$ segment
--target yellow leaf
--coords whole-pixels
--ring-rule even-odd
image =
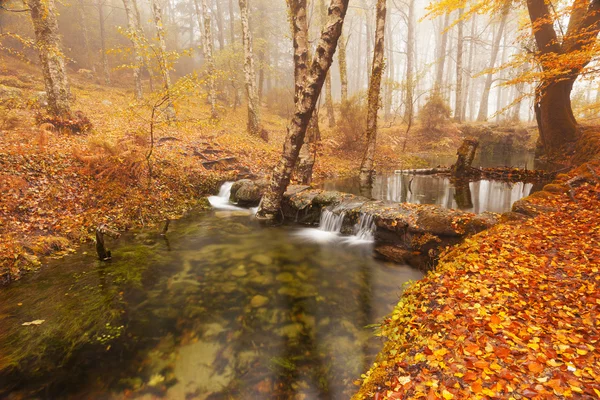
[[[443,398],[447,400],[455,398],[454,397],[454,395],[448,391],[444,389],[442,393]]]

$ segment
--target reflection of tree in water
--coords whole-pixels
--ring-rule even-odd
[[[454,183],[455,190],[454,199],[456,203],[460,209],[472,209],[473,205],[472,196],[469,181],[463,180],[455,180]]]

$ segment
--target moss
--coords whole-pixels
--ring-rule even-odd
[[[543,187],[543,191],[558,194],[563,194],[568,192],[569,188],[565,185],[556,183],[546,185]]]

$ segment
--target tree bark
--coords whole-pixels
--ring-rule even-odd
[[[392,20],[392,11],[387,14],[386,30],[387,40],[387,50],[388,48],[387,56],[387,76],[384,87],[385,87],[384,110],[384,120],[388,121],[391,116],[393,97],[394,83],[394,51],[393,47]]]
[[[128,28],[127,33],[132,43],[134,51],[134,59],[133,70],[134,84],[135,98],[140,101],[143,97],[143,90],[141,76],[141,70],[144,63],[142,54],[142,50],[140,40],[140,33],[137,27],[135,12],[132,4],[132,0],[123,0],[123,2],[127,18]]]
[[[213,0],[215,1],[216,9],[216,19],[218,31],[219,50],[221,51],[224,49],[225,45],[224,25],[223,20],[223,15],[220,0]]]
[[[340,76],[341,95],[341,99],[342,103],[347,102],[348,98],[348,86],[347,63],[347,57],[346,53],[347,49],[347,44],[346,37],[342,34],[339,40],[339,50],[338,57]]]
[[[138,0],[131,0],[131,1],[135,15],[135,21],[138,32],[139,32],[138,39],[142,43],[147,42],[138,5]],[[145,46],[141,46],[142,49],[143,65],[145,67],[149,77],[150,92],[154,91],[153,83],[154,81],[154,72],[152,68],[152,65],[148,51],[143,51]],[[166,4],[169,4],[168,0]]]
[[[229,0],[229,4],[230,32],[230,39],[232,46],[235,42],[235,25],[234,20],[235,22],[234,15],[234,5],[233,0]]]
[[[58,117],[67,119],[71,117],[71,112],[69,99],[70,95],[70,91],[67,78],[64,57],[62,52],[54,0],[28,0],[27,4],[29,8],[34,28],[36,49],[38,50],[48,101],[48,110],[51,115]]]
[[[248,109],[248,117],[247,128],[249,133],[253,135],[260,135],[259,107],[256,86],[256,80],[253,55],[252,38],[249,23],[249,19],[248,0],[239,0],[239,4],[241,16],[242,32],[242,38],[244,49],[245,60],[244,65],[244,70]]]
[[[335,125],[334,107],[333,105],[332,88],[331,75],[330,71],[327,75],[325,83],[325,102],[327,113],[328,120],[328,124],[329,128],[333,128]],[[326,14],[327,10],[326,9],[325,0],[320,0],[320,8],[321,24],[322,28],[325,25],[327,16]]]
[[[384,68],[384,45],[386,14],[386,0],[377,0],[375,43],[371,76],[369,88],[367,118],[366,141],[366,148],[362,160],[359,174],[361,186],[370,187],[372,176],[374,172],[374,159],[376,147],[378,110],[380,106],[380,97],[381,81]]]
[[[291,27],[294,50],[295,104],[297,102],[305,84],[308,71],[310,67],[309,38],[309,32],[307,16],[307,0],[289,0],[288,4],[290,8],[291,22]],[[312,173],[316,159],[316,142],[320,140],[320,133],[318,117],[318,110],[315,108],[309,122],[302,146],[299,153],[299,158],[297,164],[297,174],[300,180],[304,184],[310,184],[312,180]]]
[[[202,11],[201,9],[202,16],[200,16],[200,7],[198,3],[199,0],[195,0],[195,6],[199,19],[199,24],[201,20],[204,24],[200,24],[203,29],[203,39],[202,41],[204,57],[207,63],[208,85],[208,99],[211,109],[211,119],[215,120],[218,119],[218,114],[216,106],[215,70],[215,65],[213,57],[213,44],[210,13],[208,9],[207,0],[202,0]]]
[[[407,34],[407,49],[406,78],[405,105],[405,113],[404,118],[407,124],[411,124],[414,113],[413,111],[414,101],[414,75],[415,53],[415,14],[414,10],[415,4],[415,0],[410,0],[408,9]]]
[[[507,4],[503,10],[503,11],[499,27],[494,37],[489,66],[490,70],[494,68],[499,51],[500,45],[510,8],[510,3],[505,3]],[[493,79],[493,73],[491,70],[486,76],[485,84],[483,90],[477,121],[480,122],[486,121],[488,117],[488,110],[489,96]]]
[[[504,106],[505,102],[505,88],[500,84],[498,84],[497,87],[496,109],[495,122],[499,123],[501,118],[500,113]],[[502,48],[500,65],[504,65],[506,63],[507,53],[507,35],[504,35]],[[504,77],[504,71],[500,71],[498,75],[498,80],[501,81]]]
[[[166,115],[169,120],[173,120],[175,117],[175,111],[171,96],[171,80],[169,71],[169,67],[167,59],[167,52],[165,38],[165,34],[162,19],[162,11],[157,0],[152,0],[152,8],[159,46],[159,51],[158,55],[161,71],[163,78],[163,84],[165,93],[168,99],[166,109]]]
[[[457,122],[461,122],[463,105],[463,43],[463,33],[464,21],[462,20],[464,9],[460,8],[458,11],[458,20],[459,18],[458,26],[457,45],[456,68],[456,76],[455,107],[454,118]]]
[[[467,119],[467,104],[469,104],[468,100],[472,97],[471,90],[472,89],[471,84],[474,79],[472,77],[474,57],[475,42],[476,26],[476,14],[472,16],[470,36],[469,51],[466,71],[467,77],[464,88],[463,105],[461,120],[464,121]]]
[[[294,115],[288,127],[281,158],[274,170],[270,183],[264,195],[256,217],[265,220],[273,220],[279,217],[283,195],[288,185],[302,145],[308,124],[312,116],[326,76],[329,70],[341,32],[348,5],[349,0],[331,0],[328,15],[328,21],[321,34],[310,69],[307,73],[304,84],[296,102]]]
[[[104,0],[97,0],[96,6],[98,10],[100,37],[102,57],[102,66],[105,84],[109,85],[111,83],[110,76],[110,69],[108,61],[108,57],[106,51],[106,41],[105,26],[104,9],[103,11],[104,4]]]
[[[78,9],[78,14],[80,26],[82,34],[83,42],[87,60],[86,59],[88,68],[96,73],[96,70],[92,54],[86,20],[85,15],[84,0],[79,0]]]
[[[434,87],[435,90],[439,92],[441,89],[443,83],[444,73],[444,68],[446,57],[448,36],[448,32],[446,30],[448,29],[450,17],[450,13],[445,13],[444,21],[441,38],[441,42],[437,56],[438,57],[436,69],[436,77]]]

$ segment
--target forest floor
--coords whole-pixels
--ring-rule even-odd
[[[74,73],[70,79],[74,111],[83,111],[94,127],[84,135],[58,131],[50,126],[36,122],[36,114],[40,112],[39,93],[45,89],[35,66],[13,60],[7,65],[0,65],[0,284],[17,279],[25,272],[39,267],[45,256],[60,257],[73,251],[81,243],[94,240],[94,230],[100,223],[121,231],[133,228],[160,224],[167,218],[176,218],[188,210],[208,208],[205,196],[216,193],[221,182],[244,176],[267,176],[279,158],[286,130],[287,119],[276,115],[263,106],[262,122],[269,135],[268,143],[246,133],[246,108],[219,106],[220,120],[211,122],[204,89],[190,89],[176,100],[177,122],[169,123],[158,120],[154,127],[154,145],[150,136],[152,104],[157,99],[149,94],[143,102],[132,101],[132,91],[117,87],[105,87]],[[360,152],[339,150],[340,134],[321,122],[322,141],[313,176],[317,182],[327,178],[353,176],[359,168]],[[387,128],[377,158],[378,168],[419,167],[425,162],[414,156],[401,156],[394,129]]]
[[[437,399],[498,398],[518,399],[577,398],[600,398],[600,177],[600,161],[595,161],[581,166],[567,175],[560,175],[556,182],[524,200],[524,211],[536,217],[504,223],[470,238],[444,255],[435,269],[407,290],[390,316],[382,324],[380,334],[387,340],[376,362],[360,381],[362,385],[354,399],[394,399],[417,398]],[[571,194],[566,180],[575,177],[585,178]],[[595,148],[600,142],[598,134]]]

